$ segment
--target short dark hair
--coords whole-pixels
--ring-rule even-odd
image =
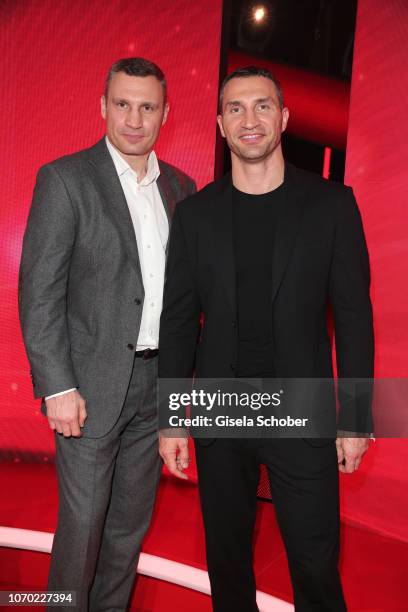
[[[131,57],[118,60],[110,68],[106,78],[104,94],[107,98],[109,84],[113,76],[118,73],[122,72],[130,76],[136,76],[141,77],[154,76],[160,83],[163,89],[164,98],[164,102],[166,102],[167,96],[167,85],[164,73],[156,64],[146,59],[139,57]]]
[[[222,103],[225,86],[230,81],[235,78],[246,78],[254,76],[261,76],[269,79],[274,83],[279,103],[281,110],[284,106],[284,101],[282,88],[279,81],[268,68],[252,65],[236,69],[225,77],[221,85],[219,95],[219,110],[222,111]]]

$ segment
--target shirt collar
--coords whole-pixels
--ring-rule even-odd
[[[118,150],[112,145],[107,136],[105,138],[107,147],[115,166],[118,176],[120,177],[126,173],[129,172],[137,178],[137,174],[120,154]],[[160,174],[160,170],[157,157],[154,151],[151,152],[148,158],[146,175],[139,184],[145,186],[150,184],[157,180]]]

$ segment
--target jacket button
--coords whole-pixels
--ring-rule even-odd
[[[235,369],[235,364],[230,364],[230,370],[234,372],[236,368]]]
[[[232,321],[232,327],[235,328],[237,327],[237,323],[234,319],[234,321]]]
[[[134,350],[134,348],[135,348],[133,344],[129,343],[128,345],[127,343],[127,348],[130,350]]]
[[[140,298],[136,298],[135,297],[134,302],[136,305],[140,305],[141,304],[141,300]]]

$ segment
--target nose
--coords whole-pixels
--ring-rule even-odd
[[[132,128],[133,129],[137,129],[141,127],[142,125],[142,116],[138,108],[133,108],[128,110],[128,112],[126,116],[126,125]]]
[[[243,119],[242,126],[247,129],[250,130],[254,129],[259,123],[258,118],[253,108],[248,108],[243,115]]]

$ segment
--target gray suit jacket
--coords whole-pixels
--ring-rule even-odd
[[[138,337],[144,298],[144,291],[135,233],[126,200],[115,168],[103,138],[93,147],[59,159],[42,167],[38,175],[24,239],[20,271],[19,294],[20,317],[25,345],[30,363],[35,397],[39,398],[77,386],[87,403],[88,418],[83,433],[90,437],[101,437],[112,427],[122,408],[132,370],[134,348]],[[186,174],[159,160],[160,172],[158,184],[169,222],[176,203],[195,192],[195,184]]]

